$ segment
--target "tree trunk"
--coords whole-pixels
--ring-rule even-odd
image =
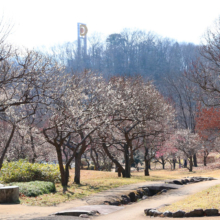
[[[181,161],[180,157],[178,158],[179,164],[181,167]]]
[[[190,163],[189,166],[190,164],[189,171],[192,172],[193,168],[193,156],[191,156],[189,157],[190,161]]]
[[[4,149],[0,158],[0,171],[1,169],[2,168],[5,155],[9,147],[15,131],[16,126],[14,125],[13,125],[11,133],[4,148]]]
[[[32,163],[35,163],[37,156],[36,154],[34,142],[33,136],[31,133],[30,137],[31,141],[31,147],[33,152]]]
[[[131,167],[130,166],[129,151],[128,147],[125,143],[124,148],[124,152],[125,166],[125,176],[126,178],[130,178],[130,171]]]
[[[66,152],[66,147],[64,145],[63,150],[63,154],[65,157],[65,163],[67,163],[68,159],[68,152]]]
[[[175,171],[176,165],[176,159],[174,157],[173,162],[173,168]]]
[[[204,166],[208,165],[207,164],[207,156],[204,155]]]
[[[69,179],[69,166],[66,165],[65,168],[65,179],[66,185],[68,185]]]
[[[184,159],[184,168],[187,168],[187,161],[188,160]]]
[[[145,176],[149,176],[149,161],[146,157],[145,160]]]
[[[195,167],[199,166],[197,164],[197,157],[195,153],[193,156],[193,160],[194,166]]]
[[[99,170],[99,167],[96,161],[96,160],[93,155],[93,150],[91,147],[90,156],[91,157],[95,167],[94,170]]]
[[[74,183],[79,184],[80,184],[80,172],[81,158],[81,154],[77,153],[75,155],[75,172]]]
[[[93,149],[95,153],[96,158],[97,170],[100,170],[99,157],[98,152],[94,149]]]
[[[67,187],[68,182],[68,178],[64,169],[62,157],[61,146],[57,145],[56,148],[56,149],[58,160],[60,170],[61,178],[61,183],[63,187]]]
[[[122,177],[121,176],[122,171],[120,167],[117,167],[118,177]]]
[[[207,158],[209,154],[210,153],[206,150],[204,150],[204,166],[208,165],[207,164]]]
[[[85,157],[85,159],[87,163],[87,170],[89,170],[90,164],[89,160]]]
[[[70,164],[72,161],[75,155],[73,154],[66,163],[65,168],[65,180],[68,186],[69,178],[69,174]]]
[[[165,162],[164,158],[160,159],[162,160],[162,166],[164,170],[165,168]]]
[[[145,176],[149,176],[150,162],[148,156],[148,148],[145,147],[145,158],[144,156],[145,164]]]
[[[108,149],[108,148],[104,142],[102,145],[105,152],[109,158],[115,165],[116,167],[120,168],[121,172],[122,172],[123,177],[125,177],[125,170],[122,166],[111,154]]]
[[[75,155],[75,172],[74,183],[79,184],[80,184],[80,174],[81,168],[80,170],[81,162],[81,158],[83,154],[84,154],[87,147],[85,140],[84,140],[81,145],[81,148],[79,152],[75,152],[74,157]],[[82,133],[80,133],[80,134],[82,141],[84,138],[84,134]]]

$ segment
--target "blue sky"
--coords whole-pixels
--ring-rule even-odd
[[[38,47],[43,45],[48,47],[66,42],[71,42],[77,39],[77,22],[86,23],[88,28],[88,37],[97,32],[102,33],[104,37],[112,33],[118,33],[124,28],[139,29],[148,31],[152,31],[164,37],[168,37],[180,41],[199,43],[202,35],[206,30],[220,14],[220,0],[129,0],[39,0],[0,0],[0,12],[6,21],[14,24],[13,32],[9,38],[10,42],[20,46],[24,46],[29,48]]]

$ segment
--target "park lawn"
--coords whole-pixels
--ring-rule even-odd
[[[158,210],[163,212],[168,210],[172,212],[176,211],[181,210],[188,212],[193,210],[196,209],[207,209],[212,208],[219,209],[220,211],[220,196],[219,198],[220,190],[220,185],[216,185],[200,192],[193,194],[195,195],[188,196],[188,197],[184,199],[174,203],[168,206],[162,207],[162,208]]]
[[[60,203],[67,202],[78,198],[82,198],[89,195],[102,191],[113,188],[125,185],[143,182],[148,181],[161,181],[171,179],[178,179],[183,177],[192,176],[206,176],[219,177],[219,170],[212,170],[214,171],[206,170],[200,170],[189,173],[187,169],[179,169],[174,171],[166,170],[154,170],[150,171],[150,176],[146,177],[143,172],[132,172],[132,178],[118,178],[117,173],[113,172],[96,171],[88,170],[81,170],[81,184],[79,185],[73,184],[74,172],[74,168],[70,172],[70,178],[69,185],[66,192],[64,194],[61,184],[56,184],[56,192],[54,193],[46,194],[35,197],[27,197],[23,195],[20,195],[20,202],[27,205],[46,206],[52,206],[56,205]]]

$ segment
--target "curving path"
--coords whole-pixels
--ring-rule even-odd
[[[208,188],[215,185],[220,184],[220,179],[217,180],[207,181],[186,185],[181,188],[173,190],[170,190],[166,193],[162,193],[164,194],[154,196],[150,198],[131,205],[127,205],[124,209],[104,216],[104,215],[96,217],[95,220],[111,220],[115,219],[120,220],[143,220],[150,219],[150,217],[145,216],[144,213],[144,209],[149,208],[157,208],[163,205],[172,203],[182,199],[188,196]],[[210,219],[215,220],[213,219],[218,219],[220,220],[220,217],[205,217],[206,220]],[[187,218],[187,220],[193,219],[194,220],[198,218]],[[170,218],[165,218],[168,219]]]

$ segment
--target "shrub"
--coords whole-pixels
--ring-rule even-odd
[[[51,182],[39,181],[34,181],[30,182],[26,182],[20,183],[22,182],[15,182],[8,185],[14,185],[19,186],[19,192],[24,195],[30,197],[35,197],[44,194],[48,194],[52,192],[55,192],[55,184]]]
[[[83,167],[87,167],[88,165],[85,159],[83,159],[85,158],[81,159],[81,164]]]
[[[0,181],[2,181],[6,183],[13,182],[26,182],[38,180],[41,181],[60,182],[60,174],[58,165],[46,164],[41,164],[35,163],[33,164],[28,162],[24,160],[18,160],[20,161],[12,162],[5,162],[0,172]]]
[[[90,165],[89,170],[94,170],[95,168],[95,166],[94,165]]]

